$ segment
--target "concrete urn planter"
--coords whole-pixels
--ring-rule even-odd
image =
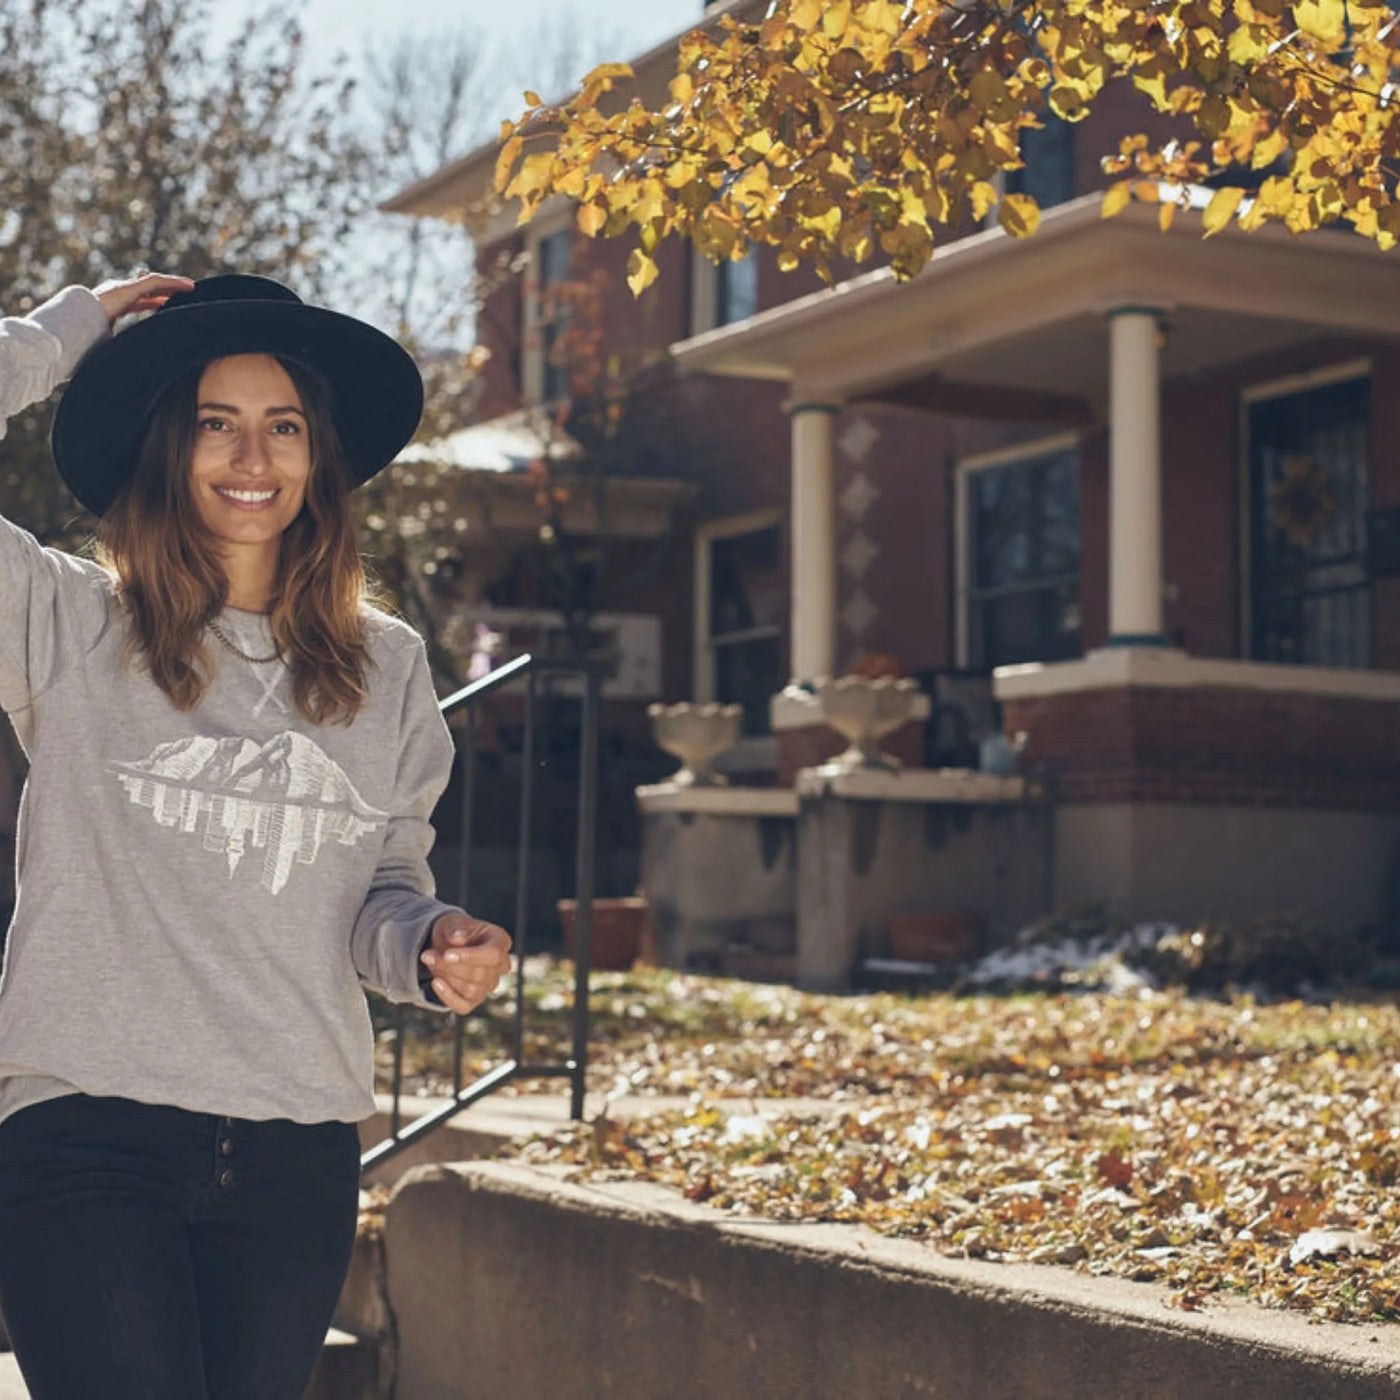
[[[673,705],[654,704],[647,708],[657,746],[681,760],[683,766],[666,781],[674,787],[710,787],[727,785],[727,779],[711,768],[714,758],[738,744],[743,711],[739,705],[681,703]]]
[[[835,773],[864,769],[899,770],[902,766],[899,760],[881,750],[878,740],[900,728],[911,719],[919,691],[914,680],[848,676],[819,683],[816,692],[824,721],[848,741],[850,748],[823,766],[823,771]]]

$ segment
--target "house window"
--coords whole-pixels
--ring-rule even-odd
[[[526,401],[552,403],[568,395],[569,373],[567,364],[560,362],[559,343],[567,323],[567,308],[558,304],[558,299],[551,289],[568,280],[573,239],[572,227],[567,227],[533,237],[533,266],[526,282],[525,329],[525,351],[521,374]]]
[[[698,698],[743,706],[745,735],[760,735],[769,732],[769,700],[782,686],[782,627],[784,587],[781,554],[781,531],[777,520],[768,516],[701,527],[697,557],[700,576],[697,594],[700,648],[697,682]]]
[[[969,666],[985,672],[1004,665],[1069,659],[1080,655],[1079,556],[1079,455],[1076,443],[1029,451],[1008,461],[1004,456],[964,467],[965,539],[966,652]]]
[[[1073,199],[1076,190],[1075,173],[1076,146],[1074,125],[1048,111],[1042,117],[1042,127],[1023,129],[1020,135],[1020,152],[1024,164],[1022,169],[1005,171],[1005,187],[1008,193],[1021,193],[1032,197],[1043,210]]]
[[[1259,389],[1247,396],[1251,655],[1258,660],[1357,669],[1371,667],[1371,579],[1365,554],[1369,488],[1368,452],[1370,379],[1353,371],[1350,377],[1279,392]]]
[[[716,266],[716,326],[723,326],[747,319],[757,312],[757,259],[751,248],[741,259],[724,261]]]
[[[752,249],[738,260],[727,260],[716,264],[698,250],[693,250],[690,333],[694,335],[750,318],[758,309],[758,267],[756,255]]]

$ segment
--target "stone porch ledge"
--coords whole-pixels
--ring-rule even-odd
[[[1058,663],[1040,663],[998,668],[994,674],[994,692],[999,701],[1012,701],[1110,688],[1147,687],[1182,689],[1214,688],[1379,701],[1400,701],[1400,672],[1360,671],[1192,656],[1179,650],[1153,647],[1108,647],[1090,652],[1080,660]]]
[[[856,800],[964,804],[1000,804],[1021,802],[1026,796],[1026,783],[1020,776],[1002,776],[969,769],[905,769],[898,771],[863,769],[831,774],[818,767],[800,771],[797,776],[797,795],[810,798],[832,796]]]
[[[767,1400],[900,1400],[920,1396],[957,1396],[961,1400],[1061,1400],[1070,1395],[1172,1400],[1229,1395],[1235,1400],[1380,1400],[1400,1392],[1400,1327],[1341,1327],[1235,1302],[1214,1303],[1200,1314],[1168,1310],[1162,1287],[1083,1275],[1061,1268],[945,1258],[913,1242],[839,1224],[789,1224],[721,1213],[649,1182],[569,1183],[556,1170],[495,1162],[419,1168],[401,1182],[388,1207],[385,1238],[389,1295],[398,1323],[400,1400],[528,1395],[534,1400],[763,1397]]]
[[[798,798],[791,789],[728,787],[678,787],[669,783],[638,787],[635,792],[639,808],[643,813],[675,812],[696,814],[759,817],[796,817],[798,809]]]

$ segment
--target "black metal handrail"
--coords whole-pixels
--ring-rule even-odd
[[[451,1101],[403,1126],[401,1108],[404,1048],[407,1025],[406,1006],[396,1006],[390,1136],[361,1155],[362,1175],[403,1150],[474,1103],[518,1078],[567,1077],[571,1082],[571,1118],[583,1117],[589,1024],[589,985],[597,807],[600,674],[597,666],[525,654],[443,699],[438,706],[445,716],[462,710],[462,808],[458,903],[467,908],[473,828],[477,704],[513,682],[524,681],[524,716],[519,836],[513,936],[516,965],[512,1057],[466,1086],[462,1082],[464,1016],[454,1016],[454,1087]],[[560,1064],[526,1064],[524,1050],[526,932],[530,910],[530,857],[534,790],[536,689],[541,675],[582,679],[575,897],[576,909],[574,944],[575,978],[571,1057]]]

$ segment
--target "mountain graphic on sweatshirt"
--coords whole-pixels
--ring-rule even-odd
[[[157,825],[200,837],[203,849],[223,854],[231,879],[249,848],[265,851],[259,883],[274,896],[284,888],[296,864],[312,864],[328,841],[351,846],[386,823],[389,814],[366,803],[341,767],[308,735],[286,730],[261,744],[249,738],[195,736],[158,745],[143,759],[109,762],[108,769],[122,784],[132,804],[150,810]]]

